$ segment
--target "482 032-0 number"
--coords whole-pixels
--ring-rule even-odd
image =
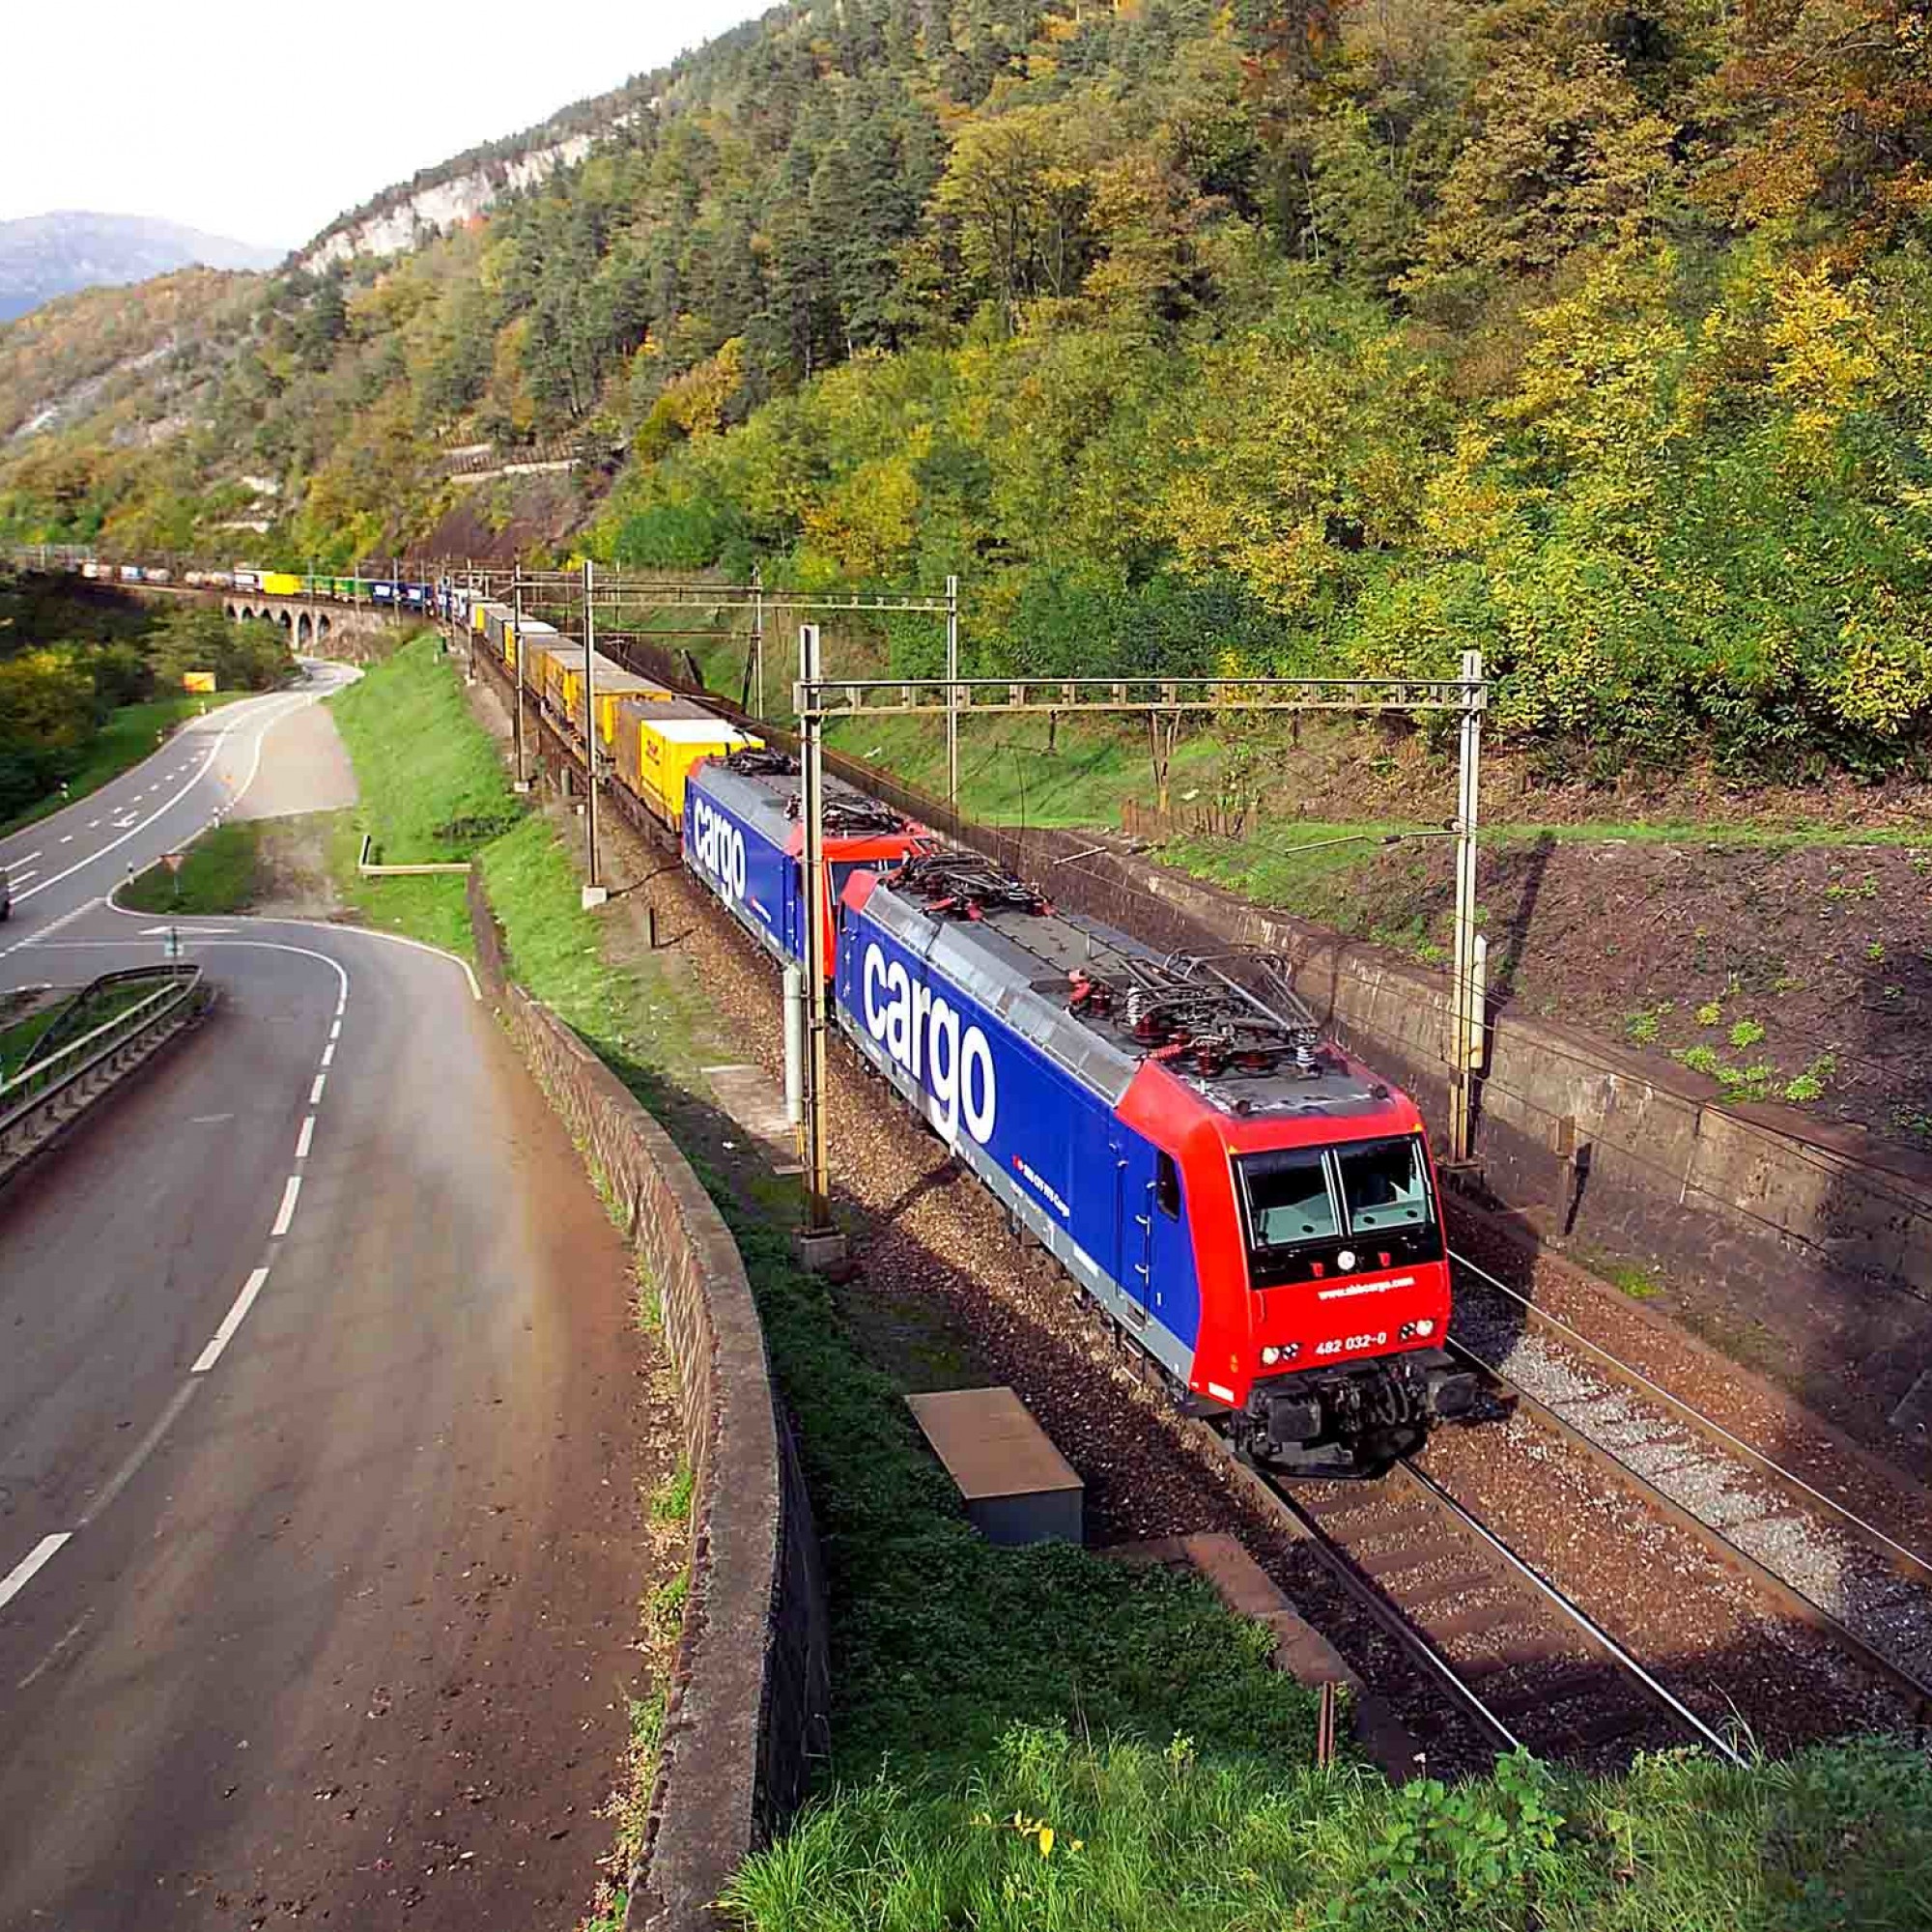
[[[1361,1334],[1319,1343],[1314,1352],[1318,1356],[1333,1355],[1365,1348],[1385,1346],[1387,1339],[1386,1331]]]

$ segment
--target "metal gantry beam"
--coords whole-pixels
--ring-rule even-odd
[[[1484,1037],[1481,940],[1475,915],[1481,724],[1490,694],[1480,651],[1465,651],[1457,678],[1151,678],[830,680],[819,675],[817,628],[802,625],[800,673],[792,692],[800,727],[808,880],[809,1035],[823,1045],[825,913],[823,891],[822,748],[826,724],[856,716],[941,714],[947,720],[950,783],[956,799],[956,730],[961,712],[1142,714],[1152,720],[1196,712],[1455,713],[1461,717],[1458,815],[1451,830],[1457,841],[1457,887],[1447,1063],[1452,1070],[1449,1131],[1450,1160],[1462,1164],[1471,1157],[1474,1086]],[[805,1158],[814,1217],[827,1212],[824,1082],[809,1050]]]
[[[969,712],[1110,713],[1159,714],[1230,711],[1464,712],[1488,688],[1482,679],[1460,676],[1452,679],[1189,678],[856,679],[816,681],[810,698],[820,718]],[[804,718],[805,686],[794,689],[794,704]]]

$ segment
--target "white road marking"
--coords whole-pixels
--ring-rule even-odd
[[[189,1381],[179,1388],[160,1416],[78,1520],[77,1528],[85,1528],[111,1504],[144,1464],[192,1396],[197,1385]]]
[[[73,1532],[64,1531],[47,1535],[0,1582],[0,1609],[4,1607],[32,1578],[71,1537]]]
[[[224,1122],[236,1118],[232,1112],[191,1118],[190,1124],[211,1124]]]
[[[296,1158],[300,1159],[306,1158],[309,1153],[317,1117],[311,1113],[305,1119],[299,1133],[296,1151]]]
[[[88,822],[87,829],[96,829],[100,825],[101,821],[98,818]]]
[[[191,1373],[197,1375],[204,1374],[213,1367],[245,1317],[269,1276],[269,1268],[257,1267],[250,1275],[213,1337],[193,1365]]]
[[[40,931],[26,937],[0,951],[0,958],[28,946],[46,943],[52,934],[100,904],[100,899],[96,897],[55,919]]]
[[[293,1220],[301,1184],[300,1176],[291,1175],[285,1184],[285,1190],[277,1216],[271,1231],[270,1238],[279,1238],[286,1236]]]
[[[65,835],[60,838],[59,843],[64,844],[71,842],[73,835]]]
[[[332,1041],[339,1037],[341,1030],[341,1021],[338,1016],[332,1023],[328,1037]]]
[[[331,1065],[335,1048],[334,1043],[329,1043],[325,1049],[320,1064],[321,1067],[326,1070]]]
[[[312,1106],[319,1104],[322,1098],[327,1076],[323,1074],[318,1074],[313,1082],[309,1103]]]
[[[120,836],[62,871],[37,884],[26,893],[16,895],[16,902],[43,891],[111,852],[148,825],[152,825],[193,788],[212,767],[228,733],[257,718],[271,719],[281,714],[266,705],[240,718],[230,716],[213,741],[200,767],[175,792],[143,820],[134,814],[131,822],[114,821]],[[298,697],[295,706],[282,705],[281,712],[316,701],[310,695]],[[259,762],[260,733],[255,751]]]
[[[25,880],[38,876],[38,867],[32,867],[22,868],[15,867],[10,868],[10,875],[12,882],[16,885]],[[27,895],[21,895],[21,898]]]
[[[34,851],[5,862],[8,866],[16,867],[28,865],[43,855],[42,850],[38,849]]]

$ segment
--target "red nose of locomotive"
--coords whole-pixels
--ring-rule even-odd
[[[1452,1302],[1438,1188],[1419,1115],[1408,1098],[1337,1053],[1313,1104],[1243,1112],[1207,1108],[1188,1124],[1182,1157],[1192,1189],[1202,1310],[1191,1389],[1220,1406],[1257,1458],[1289,1468],[1340,1474],[1372,1472],[1420,1445],[1433,1422],[1466,1410],[1475,1386],[1443,1350]]]

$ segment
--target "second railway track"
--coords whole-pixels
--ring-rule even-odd
[[[1404,1464],[1379,1485],[1263,1481],[1278,1507],[1293,1519],[1348,1593],[1496,1750],[1530,1749],[1542,1756],[1577,1758],[1690,1743],[1735,1762],[1741,1755],[1729,1738],[1708,1723],[1575,1601],[1426,1472]]]

